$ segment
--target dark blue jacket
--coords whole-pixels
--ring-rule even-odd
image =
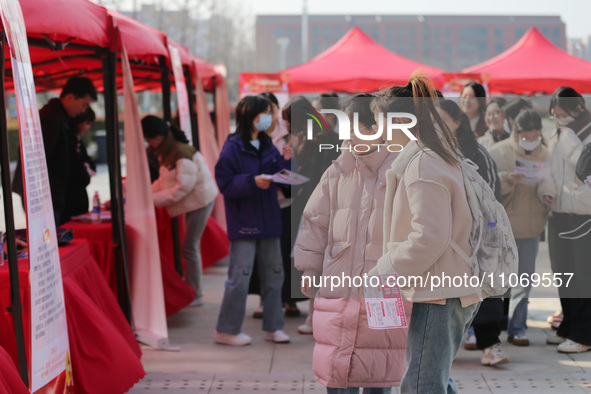
[[[255,240],[267,238],[280,237],[282,231],[281,214],[277,196],[277,183],[272,183],[268,189],[264,190],[257,187],[254,180],[255,176],[263,174],[272,175],[283,169],[290,169],[290,162],[285,160],[267,136],[260,136],[261,146],[259,152],[253,146],[246,146],[240,136],[230,136],[225,143],[215,168],[215,177],[219,188],[224,197],[228,235],[229,240]]]

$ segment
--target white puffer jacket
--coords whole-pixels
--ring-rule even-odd
[[[176,169],[170,170],[164,166],[160,167],[160,176],[152,185],[154,203],[156,207],[160,207],[165,206],[170,216],[173,217],[205,207],[215,199],[219,192],[216,184],[201,154],[197,151],[192,159],[181,159],[176,162]]]
[[[559,135],[556,131],[550,139],[548,145],[550,160],[551,175],[556,187],[556,197],[551,210],[555,212],[583,215],[591,215],[591,189],[578,179],[575,172],[576,166],[584,145],[591,143],[591,134],[582,142],[573,130],[563,126]]]

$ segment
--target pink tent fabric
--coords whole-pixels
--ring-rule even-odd
[[[377,43],[359,28],[355,27],[344,36],[334,45],[307,63],[283,70],[282,73],[290,75],[290,93],[319,92],[332,90],[346,92],[368,92],[395,85],[405,85],[413,72],[420,69],[432,79],[436,87],[441,87],[443,82],[441,75],[442,70],[419,63],[395,54]]]
[[[569,86],[582,93],[591,93],[591,63],[575,57],[568,54],[556,46],[547,39],[535,28],[531,28],[518,42],[506,51],[487,61],[463,70],[464,73],[486,73],[490,75],[489,89],[493,92],[508,92],[520,94],[543,93],[551,93],[561,86]]]

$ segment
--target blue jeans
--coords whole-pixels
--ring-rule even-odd
[[[510,293],[510,301],[507,332],[509,336],[514,336],[518,334],[525,333],[527,328],[528,298],[531,288],[531,280],[528,287],[522,287],[521,285],[511,288]],[[537,256],[540,236],[533,238],[516,239],[516,243],[518,248],[518,257],[519,259],[518,274],[520,278],[522,274],[528,274],[528,280],[535,271],[535,261]]]
[[[402,379],[400,392],[404,394],[409,393],[458,393],[450,376],[452,363],[462,343],[463,338],[478,310],[480,303],[476,303],[463,308],[459,298],[447,299],[445,306],[427,303],[414,303],[408,331],[406,351],[407,368]]]
[[[234,335],[239,334],[245,317],[246,300],[255,257],[255,252],[258,257],[258,271],[261,284],[262,299],[264,311],[263,320],[263,330],[270,332],[283,329],[284,323],[284,318],[281,297],[281,293],[284,277],[279,238],[268,238],[257,240],[237,240],[231,241],[230,250],[230,261],[227,281],[225,283],[225,290],[216,328],[218,332]]]
[[[201,238],[206,227],[207,221],[213,209],[214,203],[212,202],[205,207],[186,213],[185,218],[185,225],[186,231],[183,246],[183,253],[186,263],[186,281],[196,292],[196,298],[203,297],[202,261],[200,244]]]
[[[351,387],[346,389],[340,388],[327,388],[327,394],[359,394],[360,388]],[[391,394],[392,390],[391,388],[363,388],[362,394]]]

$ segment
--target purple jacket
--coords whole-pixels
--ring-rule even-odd
[[[229,240],[255,240],[269,238],[280,237],[282,231],[281,214],[277,196],[277,183],[272,183],[268,189],[264,190],[257,187],[254,180],[255,176],[262,174],[272,175],[283,169],[290,169],[290,162],[285,160],[269,139],[265,137],[260,138],[261,142],[260,152],[250,146],[246,146],[240,136],[230,136],[225,143],[215,168],[215,177],[219,188],[224,197],[228,236]]]

